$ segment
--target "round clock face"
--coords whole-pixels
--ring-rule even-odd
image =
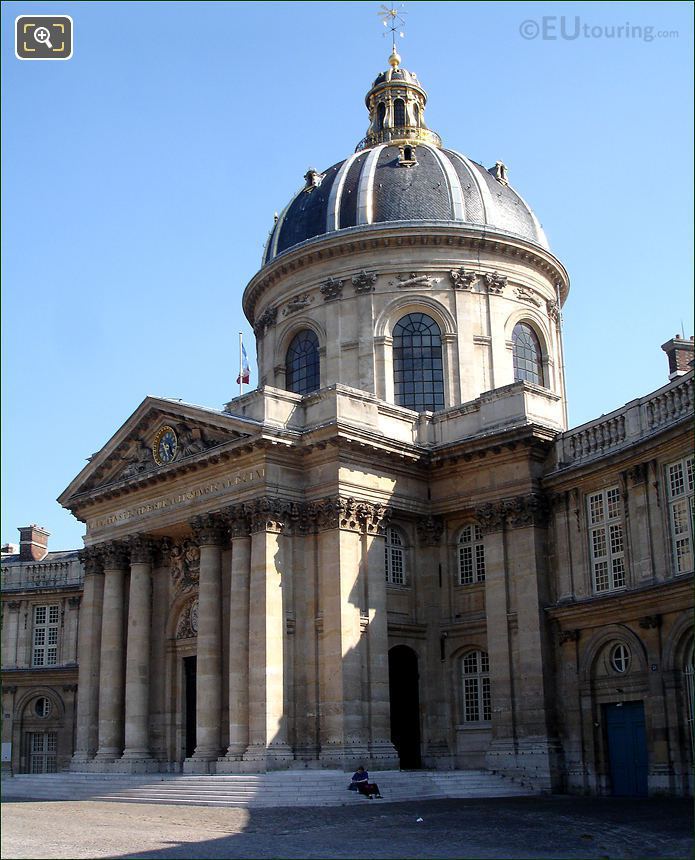
[[[159,465],[164,465],[170,463],[175,459],[178,448],[178,441],[174,429],[169,426],[163,426],[157,433],[154,439],[152,449],[155,462]]]

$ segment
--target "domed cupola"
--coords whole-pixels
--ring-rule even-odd
[[[416,74],[400,67],[401,59],[394,46],[389,60],[390,68],[378,76],[366,96],[365,101],[370,116],[370,124],[366,135],[356,148],[357,151],[383,143],[400,143],[404,145],[421,142],[441,147],[440,136],[427,128],[424,118],[427,94],[421,85]]]
[[[521,238],[548,250],[547,238],[535,214],[510,184],[506,166],[500,161],[488,168],[453,149],[443,146],[439,135],[427,127],[424,117],[427,95],[416,74],[401,67],[401,59],[394,47],[389,60],[389,69],[377,76],[365,98],[370,120],[366,134],[349,157],[321,171],[311,168],[304,174],[302,185],[276,220],[265,248],[263,263],[268,264],[280,255],[305,243],[348,230],[368,230],[387,223],[424,222],[478,227]]]

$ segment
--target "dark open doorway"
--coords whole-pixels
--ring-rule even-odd
[[[196,727],[196,682],[197,660],[196,656],[183,657],[184,677],[185,713],[185,735],[186,755],[187,759],[193,756],[197,744]]]
[[[421,767],[420,746],[419,679],[417,653],[407,646],[399,645],[389,650],[389,676],[391,739],[399,755],[401,769],[412,769]]]

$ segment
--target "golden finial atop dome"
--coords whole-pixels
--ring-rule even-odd
[[[397,69],[401,62],[401,58],[396,49],[395,43],[394,42],[391,55],[389,57],[388,61],[394,71]]]

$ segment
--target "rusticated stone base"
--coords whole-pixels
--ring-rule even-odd
[[[499,773],[523,783],[527,783],[535,789],[544,793],[549,793],[560,789],[562,781],[562,750],[558,741],[542,737],[520,739],[516,742],[509,740],[493,740],[485,756],[485,765],[487,769]]]

